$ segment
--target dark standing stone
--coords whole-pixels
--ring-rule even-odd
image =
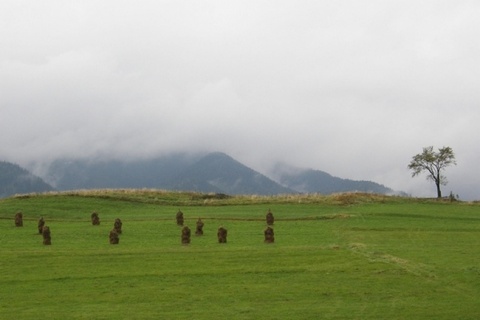
[[[109,234],[109,238],[110,244],[119,244],[119,236],[116,230],[114,229],[112,229]]]
[[[274,218],[273,213],[269,210],[271,209],[269,209],[266,215],[266,221],[267,225],[273,225],[274,223]]]
[[[188,226],[184,226],[182,229],[181,238],[181,243],[185,245],[185,244],[189,244],[190,242],[191,235],[191,231],[189,227]]]
[[[177,225],[182,226],[183,226],[184,222],[183,212],[182,212],[179,210],[176,214],[176,219]]]
[[[15,215],[15,226],[18,227],[23,227],[23,213],[21,212],[17,212]]]
[[[100,221],[99,216],[97,212],[93,212],[91,215],[92,226],[93,225],[100,225]]]
[[[41,217],[38,222],[38,230],[39,234],[42,234],[43,232],[43,228],[45,224],[45,222],[43,218],[44,217]]]
[[[263,241],[266,243],[273,243],[274,241],[274,230],[269,225],[264,231],[265,240]]]
[[[203,228],[204,224],[202,220],[199,218],[196,223],[196,231],[195,233],[198,237],[199,236],[203,235]]]
[[[43,242],[44,245],[51,245],[51,235],[50,230],[48,226],[44,226],[42,230]]]
[[[123,233],[122,232],[122,225],[123,225],[121,220],[118,218],[116,218],[115,221],[114,226],[114,230],[119,234]]]
[[[227,243],[227,229],[226,229],[222,226],[220,226],[217,232],[218,242],[221,243]]]

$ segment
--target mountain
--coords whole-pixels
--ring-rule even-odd
[[[327,194],[356,191],[363,192],[386,194],[391,194],[395,193],[394,190],[377,183],[370,181],[344,179],[333,176],[323,171],[310,169],[301,169],[282,164],[278,164],[274,170],[277,181],[282,185],[301,193],[314,193]]]
[[[57,160],[51,163],[44,177],[45,180],[60,190],[89,189],[114,188],[148,188],[171,189],[174,187],[178,175],[196,161],[198,160],[198,156],[192,157],[182,154],[174,154],[167,156],[153,159],[129,161],[111,160],[108,161],[100,160],[65,159]]]
[[[40,192],[45,192],[54,190],[53,187],[48,184],[39,177],[34,175],[25,169],[15,164],[3,161],[0,161],[0,198],[11,196],[16,194],[20,194]]]
[[[283,187],[269,178],[247,167],[224,153],[216,152],[218,153],[210,153],[188,168],[177,177],[178,181],[175,186],[175,189],[183,190],[187,189],[190,190],[231,194],[250,194],[269,195],[294,192],[293,190]]]
[[[357,191],[379,193],[395,193],[391,189],[371,181],[356,181],[334,177],[323,171],[293,168],[286,165],[277,165],[274,172],[275,179],[270,178],[246,166],[224,153],[214,152],[215,153],[190,155],[184,154],[177,154],[146,160],[125,161],[115,160],[108,161],[90,160],[57,160],[52,163],[44,179],[59,190],[89,189],[100,188],[151,188],[173,190],[222,193],[231,195],[244,194],[270,195],[292,193],[314,193],[329,194],[339,192]]]
[[[195,155],[177,154],[154,159],[125,162],[117,160],[109,161],[77,160],[57,160],[51,164],[45,179],[60,190],[104,188],[150,188],[232,194],[251,194],[268,195],[282,193],[291,193],[295,191],[284,187],[263,175],[245,166],[224,153],[217,152],[204,155]]]

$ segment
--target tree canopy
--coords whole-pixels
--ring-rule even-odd
[[[439,148],[437,153],[433,150],[433,146],[423,147],[423,152],[414,156],[413,156],[408,168],[412,170],[412,178],[423,172],[427,172],[427,179],[434,181],[437,189],[437,197],[441,199],[442,195],[440,185],[447,185],[447,179],[442,173],[447,166],[456,165],[455,156],[452,148],[448,147]]]

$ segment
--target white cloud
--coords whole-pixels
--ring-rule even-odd
[[[470,198],[480,198],[476,190],[480,177],[472,168],[479,156],[475,135],[480,116],[479,102],[480,66],[479,22],[480,4],[474,1],[370,1],[366,3],[350,0],[331,2],[303,1],[101,1],[7,1],[0,2],[0,151],[1,157],[21,164],[45,161],[62,156],[86,156],[141,157],[179,150],[217,150],[226,152],[255,169],[266,171],[276,160],[322,170],[344,178],[369,179],[418,195],[435,195],[432,185],[420,178],[412,179],[406,167],[411,157],[425,146],[451,146],[457,154],[458,166],[447,171],[451,188]]]

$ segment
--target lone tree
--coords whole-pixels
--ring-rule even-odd
[[[440,185],[447,185],[447,180],[445,176],[442,175],[442,171],[451,164],[456,165],[455,156],[451,147],[447,147],[439,148],[437,153],[433,150],[433,146],[423,147],[423,152],[412,157],[411,163],[407,167],[413,171],[412,177],[419,175],[422,171],[427,171],[427,180],[433,180],[437,189],[437,197],[440,198],[442,197]]]

